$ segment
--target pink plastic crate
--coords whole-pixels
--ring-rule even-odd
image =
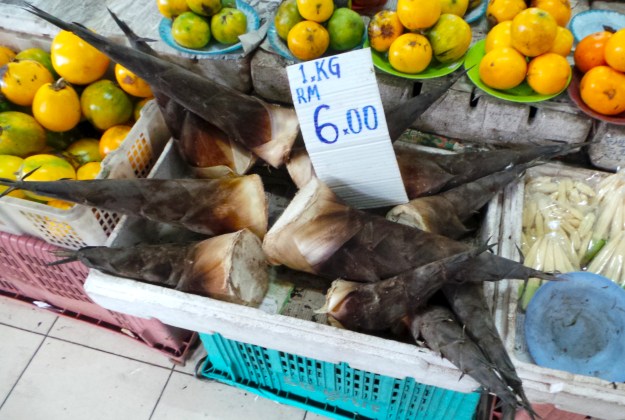
[[[196,339],[196,334],[190,331],[165,325],[155,319],[146,319],[134,317],[105,309],[93,302],[84,291],[83,285],[88,273],[88,268],[81,263],[76,262],[55,266],[45,265],[58,259],[50,252],[59,248],[33,237],[13,235],[0,231],[0,293],[12,297],[27,301],[40,301],[51,305],[50,309],[61,314],[83,320],[99,326],[118,331],[136,339],[166,354],[173,362],[184,363],[190,347]]]

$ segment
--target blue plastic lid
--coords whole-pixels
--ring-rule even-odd
[[[621,29],[625,27],[625,15],[614,11],[608,10],[593,9],[576,14],[571,20],[569,24],[569,28],[574,36],[576,42],[579,42],[588,35],[605,30],[604,26],[617,30]]]
[[[625,290],[603,276],[586,272],[574,272],[560,275],[559,278],[567,280],[550,282],[540,287],[528,305],[525,321],[525,333],[529,352],[537,365],[584,375],[598,377],[605,380],[616,382],[625,382]]]

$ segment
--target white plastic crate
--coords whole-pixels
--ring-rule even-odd
[[[498,328],[502,334],[507,349],[525,386],[528,396],[532,402],[553,404],[560,409],[604,419],[625,419],[625,384],[616,384],[596,378],[538,366],[534,364],[527,350],[523,329],[523,314],[518,311],[518,299],[519,281],[504,281],[499,283],[495,295],[495,318]],[[521,242],[525,176],[505,191],[502,210],[501,239],[500,255],[514,259],[520,258],[517,247]],[[560,164],[551,163],[532,168],[526,176],[561,176],[594,181],[594,183],[610,173],[571,167]]]
[[[47,242],[64,248],[75,249],[90,245],[103,245],[121,218],[114,213],[77,204],[66,210],[51,207],[47,205],[7,196],[0,199],[0,230],[14,234],[26,234],[40,238]],[[165,145],[170,136],[158,107],[154,101],[150,101],[143,109],[140,117],[119,147],[102,161],[102,169],[96,178],[125,178],[146,177]]]

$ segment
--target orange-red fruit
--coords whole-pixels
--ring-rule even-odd
[[[580,94],[583,101],[588,107],[597,112],[606,115],[616,115],[625,112],[625,75],[608,66],[598,66],[589,70],[583,77],[580,83]]]
[[[585,73],[594,67],[606,65],[605,52],[606,43],[613,34],[604,30],[587,36],[580,41],[575,48],[574,57],[575,66],[581,71]]]

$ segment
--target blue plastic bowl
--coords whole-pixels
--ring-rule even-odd
[[[571,20],[569,24],[569,28],[574,36],[576,42],[579,42],[588,35],[605,30],[604,26],[618,30],[625,27],[625,15],[614,11],[597,9],[593,10],[590,10],[576,14]]]
[[[528,305],[524,327],[529,352],[537,365],[584,375],[597,377],[608,381],[617,382],[625,382],[625,290],[605,277],[587,272],[564,273],[558,277],[567,280],[550,282],[540,287]]]

